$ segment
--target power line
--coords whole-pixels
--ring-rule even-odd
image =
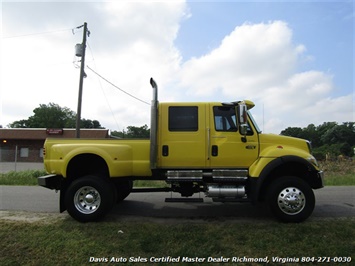
[[[89,69],[95,74],[108,83],[117,89],[133,98],[139,101],[148,105],[150,105],[149,103],[136,97],[129,93],[123,90],[111,82],[109,81],[105,78],[92,69],[88,66],[86,67]]]
[[[8,36],[2,37],[2,39],[8,39],[24,37],[28,37],[37,35],[41,35],[54,33],[68,31],[72,31],[72,33],[74,29],[71,28],[69,29],[56,30],[44,32],[33,33],[20,35]]]
[[[117,128],[119,128],[119,125],[117,121],[114,113],[109,102],[102,85],[101,79],[98,77],[97,77],[101,90],[101,91],[103,94],[109,109],[116,124]],[[95,60],[92,49],[91,48],[89,41],[87,42],[89,50],[91,54],[95,70],[97,68]]]

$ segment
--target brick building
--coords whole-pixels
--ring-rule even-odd
[[[19,128],[4,129],[0,128],[0,162],[39,162],[43,162],[43,146],[44,142],[47,137],[56,138],[75,138],[75,129],[41,129]],[[81,129],[80,134],[81,138],[102,138],[109,138],[109,130],[105,129]]]

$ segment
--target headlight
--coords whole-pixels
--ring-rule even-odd
[[[315,157],[314,156],[310,156],[307,158],[307,162],[308,161],[312,164],[318,167],[319,167],[318,163]]]

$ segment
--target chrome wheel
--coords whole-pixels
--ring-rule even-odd
[[[101,203],[101,199],[100,194],[96,189],[90,186],[86,186],[82,187],[75,193],[74,198],[74,205],[76,209],[80,212],[84,214],[90,214],[95,212],[99,207]]]
[[[281,176],[275,180],[270,184],[268,194],[268,198],[269,206],[271,211],[275,216],[275,217],[284,222],[301,222],[308,218],[311,214],[315,206],[315,199],[313,191],[310,185],[305,181],[299,177],[293,176]]]
[[[103,218],[110,210],[112,208],[116,198],[113,183],[103,177],[91,175],[88,175],[75,180],[70,184],[65,192],[64,199],[65,205],[68,212],[73,218],[81,222],[88,222],[97,221]]]
[[[295,187],[287,187],[280,192],[277,199],[280,210],[289,215],[295,215],[299,213],[304,209],[306,202],[306,198],[302,191]]]

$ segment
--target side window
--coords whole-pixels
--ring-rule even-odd
[[[196,106],[173,106],[169,107],[169,131],[198,131],[198,107]]]
[[[216,131],[237,131],[236,120],[236,113],[234,108],[232,107],[217,106],[213,107],[214,116],[215,128]]]
[[[247,135],[250,136],[254,134],[252,129],[248,121],[247,132],[246,136]]]

